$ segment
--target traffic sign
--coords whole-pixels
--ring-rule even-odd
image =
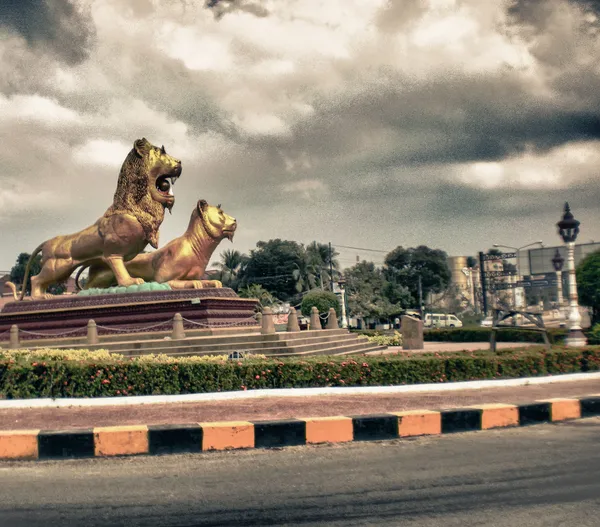
[[[499,283],[492,286],[497,290],[498,290],[514,289],[518,287],[517,284],[513,283]]]
[[[509,270],[505,271],[486,271],[485,274],[488,277],[499,277],[510,276],[514,276],[517,274],[516,270],[512,270],[508,271]]]
[[[497,290],[502,290],[519,288],[523,288],[527,289],[537,287],[555,287],[558,285],[558,281],[554,280],[534,280],[530,281],[519,281],[516,283],[497,283],[491,287]]]
[[[506,259],[517,258],[517,253],[513,252],[511,253],[491,254],[483,255],[483,260],[486,261],[501,260]]]

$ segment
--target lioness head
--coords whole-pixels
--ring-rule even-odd
[[[220,205],[216,206],[210,205],[204,200],[199,200],[197,206],[192,215],[192,222],[196,222],[194,226],[195,230],[202,229],[212,238],[216,240],[220,240],[226,238],[232,241],[237,225],[236,219],[227,214],[222,210]]]

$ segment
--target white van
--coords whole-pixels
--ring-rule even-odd
[[[463,327],[462,321],[452,314],[434,313],[426,313],[424,320],[424,327],[436,328],[443,327]]]

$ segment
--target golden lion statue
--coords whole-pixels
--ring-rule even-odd
[[[121,168],[112,205],[98,221],[78,233],[56,237],[46,241],[37,247],[31,256],[26,267],[20,299],[23,300],[31,264],[37,254],[42,253],[40,273],[31,278],[31,296],[33,300],[51,297],[46,292],[49,285],[65,281],[77,267],[104,264],[109,267],[120,287],[143,283],[141,277],[131,277],[124,263],[139,254],[149,242],[155,249],[158,245],[158,230],[164,218],[164,208],[172,209],[174,202],[171,186],[182,173],[181,162],[167,154],[164,147],[157,148],[143,138],[135,141]],[[12,283],[11,288],[16,297],[16,289]]]
[[[167,283],[174,289],[200,289],[206,287],[222,287],[221,281],[215,280],[201,280],[214,250],[225,237],[231,241],[237,226],[236,219],[225,213],[220,206],[209,205],[205,200],[199,200],[191,215],[188,227],[183,235],[171,241],[163,247],[151,253],[140,254],[124,265],[131,276],[154,282]],[[85,287],[86,289],[98,287],[102,288],[114,286],[116,281],[115,275],[105,264],[95,264],[90,267],[89,279]],[[84,268],[81,268],[76,277],[77,282]]]

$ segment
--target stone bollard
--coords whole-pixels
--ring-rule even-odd
[[[322,329],[319,315],[318,309],[315,305],[311,308],[310,321],[310,330],[320,330]]]
[[[97,326],[94,320],[89,320],[87,326],[87,344],[89,345],[93,345],[98,344],[98,339]]]
[[[338,329],[338,325],[337,316],[336,312],[334,308],[330,308],[328,317],[327,322],[326,329],[330,330],[334,329]]]
[[[10,331],[10,341],[9,348],[12,349],[19,349],[20,347],[19,334],[19,329],[17,325],[12,325]]]
[[[261,312],[257,312],[255,315],[256,321],[257,321],[257,325],[262,327],[262,314]]]
[[[291,306],[287,322],[286,332],[296,332],[300,331],[300,327],[299,326],[297,313],[295,308]]]
[[[275,328],[272,311],[270,307],[264,307],[262,314],[262,321],[261,334],[275,334]]]
[[[178,340],[185,339],[185,335],[182,315],[180,313],[176,313],[173,318],[173,329],[171,337],[174,340]]]
[[[401,318],[402,346],[404,350],[424,349],[423,321],[417,318],[405,315],[404,314]]]

